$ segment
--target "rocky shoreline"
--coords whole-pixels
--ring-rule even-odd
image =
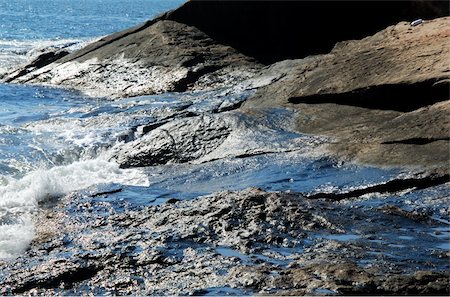
[[[238,39],[252,34],[251,27],[243,27],[240,35],[227,39],[220,28],[204,26],[207,20],[235,10],[248,9],[247,4],[190,1],[178,9],[139,26],[103,38],[75,52],[60,50],[42,54],[29,64],[1,76],[2,82],[48,85],[80,90],[88,95],[113,99],[171,92],[192,92],[197,95],[214,89],[214,104],[191,110],[191,101],[167,116],[123,132],[123,144],[113,152],[111,159],[122,168],[145,167],[169,164],[201,164],[223,159],[248,158],[261,155],[305,151],[343,163],[368,165],[383,168],[403,168],[407,175],[356,188],[295,193],[288,191],[269,192],[254,188],[238,191],[219,192],[189,200],[170,199],[141,207],[129,205],[120,195],[127,189],[111,187],[101,190],[92,188],[42,203],[40,212],[35,219],[36,238],[23,256],[0,263],[0,294],[75,295],[79,294],[188,295],[327,295],[346,294],[449,295],[448,248],[441,249],[434,247],[449,231],[441,226],[449,214],[448,203],[449,165],[449,143],[450,21],[445,3],[403,1],[392,6],[392,14],[383,21],[359,27],[357,37],[338,33],[342,24],[330,31],[330,40],[338,43],[327,51],[328,44],[309,45],[293,57],[294,44],[284,52],[279,49],[271,57],[266,49],[259,51]],[[419,13],[430,18],[415,27],[403,20]],[[265,3],[255,14],[288,9]],[[286,4],[293,9],[315,10],[313,4]],[[237,14],[231,16],[230,22],[243,23]],[[209,12],[208,18],[196,21],[195,17]],[[384,2],[376,2],[373,9],[383,9]],[[403,19],[395,19],[395,12],[401,11]],[[288,20],[279,26],[293,25]],[[308,34],[304,41],[313,42]],[[267,38],[275,38],[271,31]]]
[[[189,295],[218,294],[241,294],[258,293],[263,295],[346,294],[409,294],[444,295],[448,293],[448,272],[422,269],[412,272],[406,263],[383,256],[383,250],[390,247],[377,244],[380,240],[376,230],[383,228],[385,233],[395,233],[395,226],[412,227],[420,233],[422,228],[436,224],[427,213],[409,213],[388,205],[369,211],[365,208],[353,209],[350,199],[348,204],[318,199],[308,199],[297,194],[264,192],[258,189],[249,189],[239,192],[223,192],[189,201],[172,201],[138,210],[124,210],[120,202],[110,203],[103,199],[112,193],[73,194],[62,199],[56,208],[49,209],[37,218],[37,238],[27,254],[6,265],[3,272],[9,276],[2,282],[3,294],[80,294],[86,292],[97,294]],[[433,264],[445,266],[449,255],[427,249],[417,252],[441,259]],[[312,234],[321,234],[321,240],[311,241]],[[414,264],[421,267],[431,266],[427,262]],[[427,244],[419,240],[417,247],[424,248]]]
[[[240,110],[247,113],[260,109],[281,107],[296,110],[297,132],[330,136],[337,139],[330,144],[331,151],[340,157],[360,163],[393,166],[446,166],[450,157],[448,147],[449,108],[448,93],[450,77],[448,63],[449,17],[426,21],[416,27],[404,22],[388,27],[373,35],[360,40],[338,42],[330,53],[291,60],[285,60],[265,67],[254,58],[243,55],[231,47],[220,44],[195,27],[174,21],[185,10],[195,9],[198,4],[194,1],[144,24],[106,37],[73,53],[68,53],[64,49],[42,54],[29,64],[2,76],[2,81],[12,83],[42,84],[77,89],[90,95],[117,98],[171,92],[202,91],[232,86],[239,91],[254,89],[258,90]]]

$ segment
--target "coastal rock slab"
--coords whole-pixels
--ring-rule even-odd
[[[138,136],[135,140],[118,146],[113,154],[112,159],[123,168],[151,166],[174,163],[203,163],[226,158],[245,158],[257,155],[297,151],[311,157],[323,154],[321,147],[327,142],[329,138],[311,135],[305,135],[293,132],[292,113],[286,110],[267,109],[251,114],[243,113],[237,110],[212,114],[205,113],[199,116],[192,116],[138,127]]]
[[[24,256],[1,263],[0,286],[2,294],[112,294],[173,295],[244,294],[320,295],[324,292],[335,294],[448,294],[448,272],[442,271],[442,267],[448,267],[448,260],[429,253],[431,246],[443,241],[425,233],[437,225],[432,219],[418,221],[381,210],[356,207],[349,200],[338,202],[329,200],[307,199],[300,194],[278,192],[270,193],[252,188],[238,192],[225,191],[185,201],[170,199],[165,203],[136,209],[128,209],[125,203],[116,197],[118,191],[89,191],[70,194],[62,199],[58,204],[40,213],[36,227],[36,238]],[[390,247],[389,242],[413,244],[398,237],[404,232],[426,238],[414,240],[413,245],[419,247],[410,250],[417,258],[406,260],[403,247]],[[440,199],[441,205],[446,205],[449,199]],[[397,228],[397,223],[406,226],[403,231]],[[377,236],[386,244],[376,243]],[[390,253],[395,253],[395,258],[386,257]],[[355,219],[361,223],[355,228]]]
[[[216,148],[227,138],[230,133],[230,124],[226,118],[215,115],[203,115],[200,116],[175,120],[161,126],[151,131],[142,137],[132,142],[127,143],[120,148],[113,158],[119,163],[122,168],[135,167],[139,167],[172,163],[182,163],[197,159],[209,153]]]
[[[55,85],[80,90],[92,96],[127,97],[175,91],[180,92],[199,89],[219,87],[239,82],[250,77],[261,68],[253,59],[239,53],[231,47],[219,44],[194,27],[168,20],[155,19],[137,27],[108,36],[49,64],[31,69],[35,63],[18,70],[3,78],[5,82]]]
[[[260,88],[254,96],[243,105],[244,109],[256,109],[268,106],[284,106],[297,110],[297,130],[304,133],[320,134],[334,137],[335,141],[330,146],[330,150],[341,157],[369,164],[441,166],[448,163],[449,158],[448,145],[448,131],[449,123],[448,114],[450,74],[448,40],[450,36],[450,17],[426,21],[418,26],[413,27],[408,23],[402,22],[361,40],[339,42],[329,54],[308,57],[304,59],[283,61],[270,66],[266,72],[282,77],[270,85]]]
[[[327,53],[332,49],[336,42],[364,38],[400,21],[412,21],[419,18],[430,19],[449,15],[449,5],[444,1],[379,1],[363,2],[329,1],[325,2],[307,1],[260,1],[256,4],[252,1],[215,1],[189,0],[179,8],[167,14],[168,19],[196,27],[218,42],[232,46],[240,52],[255,58],[265,64],[269,64],[287,59],[297,59],[316,54]]]

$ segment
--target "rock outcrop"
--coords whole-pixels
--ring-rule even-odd
[[[179,92],[217,89],[193,95],[197,103],[184,98],[178,106],[156,114],[153,120],[139,121],[118,137],[111,157],[123,168],[179,163],[202,163],[224,158],[246,158],[261,154],[304,150],[317,155],[371,164],[420,167],[424,171],[378,183],[367,182],[359,187],[348,186],[344,192],[326,184],[310,193],[268,192],[253,188],[236,192],[222,192],[183,201],[164,192],[155,199],[146,197],[156,188],[136,190],[144,205],[129,205],[126,186],[104,185],[73,193],[59,199],[41,202],[42,211],[36,219],[36,237],[23,257],[0,263],[0,294],[78,295],[83,294],[186,295],[267,294],[294,295],[355,294],[449,294],[448,253],[448,226],[443,228],[442,217],[448,217],[449,195],[442,195],[449,180],[449,141],[450,17],[428,20],[415,26],[399,20],[448,15],[448,2],[358,2],[266,2],[260,3],[190,1],[178,9],[139,26],[106,37],[76,52],[45,53],[32,63],[4,77],[6,82],[44,84],[78,89],[95,96],[124,97],[167,92]],[[305,184],[314,175],[298,176]],[[397,192],[412,193],[407,199]]]
[[[125,144],[115,156],[115,160],[120,164],[122,168],[133,167],[139,167],[157,165],[169,163],[182,163],[197,159],[211,152],[224,142],[230,133],[230,125],[226,120],[228,119],[215,116],[208,116],[206,115],[173,121],[155,129],[136,141]]]
[[[263,106],[284,106],[298,110],[297,128],[299,132],[328,135],[337,139],[330,147],[337,154],[366,163],[396,165],[446,165],[450,157],[448,149],[449,113],[450,52],[448,46],[450,18],[446,17],[429,21],[414,27],[407,23],[401,23],[387,28],[372,36],[359,40],[338,43],[329,54],[308,57],[304,59],[283,61],[270,66],[266,71],[280,77],[278,81],[260,89],[254,97],[244,105],[245,109],[259,108]]]
[[[268,64],[287,59],[296,59],[315,54],[328,53],[336,43],[345,40],[360,39],[373,34],[391,25],[396,24],[401,21],[412,21],[419,18],[426,19],[432,19],[449,15],[449,4],[445,1],[314,1],[201,1],[192,0],[167,15],[168,19],[193,26],[208,34],[211,38],[221,43],[226,44],[249,56],[254,57],[263,63]]]
[[[36,238],[24,256],[2,265],[0,284],[1,294],[63,294],[76,295],[88,293],[98,294],[187,295],[265,294],[298,295],[347,294],[449,294],[448,272],[435,271],[437,267],[448,265],[448,255],[441,258],[433,246],[442,240],[426,233],[436,224],[430,217],[417,221],[383,210],[354,207],[350,204],[316,199],[305,199],[302,195],[285,193],[268,193],[254,188],[238,192],[223,192],[187,201],[168,199],[167,203],[136,210],[128,210],[124,201],[108,198],[119,191],[70,194],[56,206],[43,212],[38,220]],[[406,240],[401,237],[416,236],[415,242]],[[406,248],[408,252],[412,260],[404,259]],[[445,205],[446,200],[440,197],[441,205]],[[399,231],[398,223],[405,227]],[[404,264],[413,261],[410,267]]]
[[[261,66],[257,61],[268,64],[290,58],[301,58],[314,54],[329,52],[337,41],[363,38],[401,20],[411,21],[417,18],[434,18],[449,15],[449,7],[445,1],[346,2],[313,2],[303,1],[269,2],[263,1],[257,4],[253,2],[215,1],[189,1],[177,9],[136,27],[106,37],[64,57],[61,51],[45,53],[37,63],[32,62],[2,77],[6,82],[56,85],[81,90],[93,96],[124,97],[176,91],[196,90],[220,86],[240,81],[254,74]]]
[[[82,49],[56,60],[52,63],[46,63],[34,68],[35,63],[26,66],[3,77],[5,82],[36,84],[45,84],[77,89],[93,96],[120,97],[126,97],[168,92],[182,92],[190,90],[202,90],[224,86],[239,82],[254,75],[260,69],[260,65],[254,59],[244,56],[231,47],[219,44],[197,28],[169,20],[155,19],[144,24],[106,37],[89,45]],[[47,53],[47,56],[55,56],[59,54]]]
[[[285,60],[264,68],[255,59],[244,55],[226,44],[230,44],[247,54],[265,62],[293,56],[291,52],[275,52],[267,57],[270,47],[260,47],[244,42],[241,49],[239,43],[255,31],[250,24],[238,31],[234,25],[229,28],[241,34],[224,33],[220,26],[205,26],[213,16],[219,19],[226,12],[243,9],[239,14],[230,14],[231,19],[240,24],[245,21],[241,18],[251,5],[247,3],[213,3],[193,1],[156,19],[134,28],[108,36],[80,50],[65,56],[49,53],[31,64],[8,75],[3,79],[10,82],[48,84],[78,89],[96,96],[123,97],[174,91],[202,90],[233,85],[251,77],[255,80],[266,77],[271,78],[245,106],[243,111],[252,109],[286,107],[298,110],[297,131],[334,137],[329,150],[340,157],[369,164],[442,166],[448,162],[449,92],[450,72],[448,62],[450,55],[447,42],[450,35],[448,17],[433,20],[414,26],[404,22],[387,28],[365,39],[339,42],[330,53],[293,60]],[[347,37],[344,23],[335,18],[348,5],[355,5],[361,10],[360,3],[348,3],[341,7],[334,3],[320,4],[325,7],[326,23],[332,37],[320,39],[331,42],[354,37],[359,38],[399,18],[413,18],[420,12],[423,16],[437,16],[448,13],[441,2],[413,2],[390,3],[389,17],[379,21],[355,21],[362,26],[352,26],[358,30]],[[302,11],[302,15],[318,7],[306,1],[280,4],[265,3],[248,16],[256,23],[272,9],[277,13]],[[121,158],[127,166],[142,166],[175,160],[156,153],[160,162],[145,162],[135,156],[154,155],[147,144],[134,145],[134,157]],[[308,38],[285,38],[283,28],[293,21],[287,17],[286,23],[273,27],[283,33],[277,37],[268,29],[268,39],[300,40],[321,52],[330,46],[308,42]],[[382,10],[386,2],[370,3],[374,11]],[[204,156],[206,152],[191,157],[186,151],[184,161]],[[311,48],[300,52],[295,57],[313,53]],[[288,34],[305,32],[301,26]],[[289,43],[289,50],[299,49]],[[275,21],[268,21],[265,28]],[[206,18],[194,18],[203,14]],[[270,42],[278,46],[284,43]]]

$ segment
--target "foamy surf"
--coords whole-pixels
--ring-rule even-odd
[[[96,39],[90,38],[88,39],[65,39],[43,40],[4,40],[0,39],[0,74],[12,71],[17,66],[28,62],[32,60],[37,56],[46,51],[65,48],[70,51],[73,51],[81,48],[85,46]]]
[[[15,179],[4,177],[6,181],[6,185],[0,187],[0,258],[5,258],[14,257],[22,253],[31,241],[34,235],[33,226],[31,217],[38,208],[38,203],[44,201],[63,196],[71,192],[83,189],[94,185],[112,183],[137,186],[148,186],[149,182],[147,176],[139,170],[135,169],[120,169],[118,164],[98,158],[93,160],[79,161],[66,166],[59,166],[46,170],[42,169],[31,172],[20,179]]]

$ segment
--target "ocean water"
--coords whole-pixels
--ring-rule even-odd
[[[150,19],[164,12],[177,7],[182,4],[185,0],[79,0],[75,1],[69,0],[0,0],[0,72],[6,70],[15,64],[25,62],[29,57],[50,46],[58,47],[70,45],[74,49],[79,48],[87,42],[105,35],[125,29]]]
[[[87,98],[78,93],[70,92],[58,89],[0,84],[0,258],[10,257],[20,254],[33,237],[33,227],[30,215],[35,212],[40,201],[72,191],[96,184],[111,182],[145,185],[148,179],[137,171],[130,170],[126,171],[120,170],[117,165],[106,161],[107,157],[102,156],[103,146],[110,146],[114,139],[114,127],[110,127],[107,119],[100,119],[94,124],[87,124],[81,120],[88,112],[95,111],[102,103],[92,98]],[[182,4],[184,0],[82,0],[78,1],[66,0],[0,0],[0,73],[10,70],[50,47],[68,47],[73,50],[81,47],[87,43],[103,36],[143,22]]]
[[[136,207],[164,202],[169,198],[188,199],[222,190],[237,190],[249,187],[258,187],[271,191],[290,190],[300,192],[329,191],[357,187],[390,179],[405,172],[398,169],[381,169],[340,163],[304,149],[296,152],[264,155],[245,158],[227,158],[200,164],[176,164],[134,169],[122,169],[110,159],[112,152],[124,143],[124,139],[136,137],[136,127],[153,122],[172,114],[188,105],[190,110],[196,112],[212,110],[219,100],[223,100],[226,93],[230,102],[242,101],[252,93],[236,93],[218,90],[201,93],[169,94],[122,99],[112,101],[102,98],[90,98],[78,92],[48,87],[0,84],[0,258],[10,258],[22,254],[34,237],[33,216],[37,214],[42,204],[74,191],[119,186],[124,190],[108,199],[124,199]],[[0,72],[9,70],[21,63],[25,62],[44,49],[70,45],[73,50],[101,36],[132,26],[182,4],[181,0],[20,0],[12,1],[0,0]],[[283,130],[274,130],[276,138],[267,137],[266,142],[297,139],[300,147],[308,148],[310,137]],[[242,139],[236,139],[235,143],[242,144]],[[279,110],[272,113],[280,115]]]

